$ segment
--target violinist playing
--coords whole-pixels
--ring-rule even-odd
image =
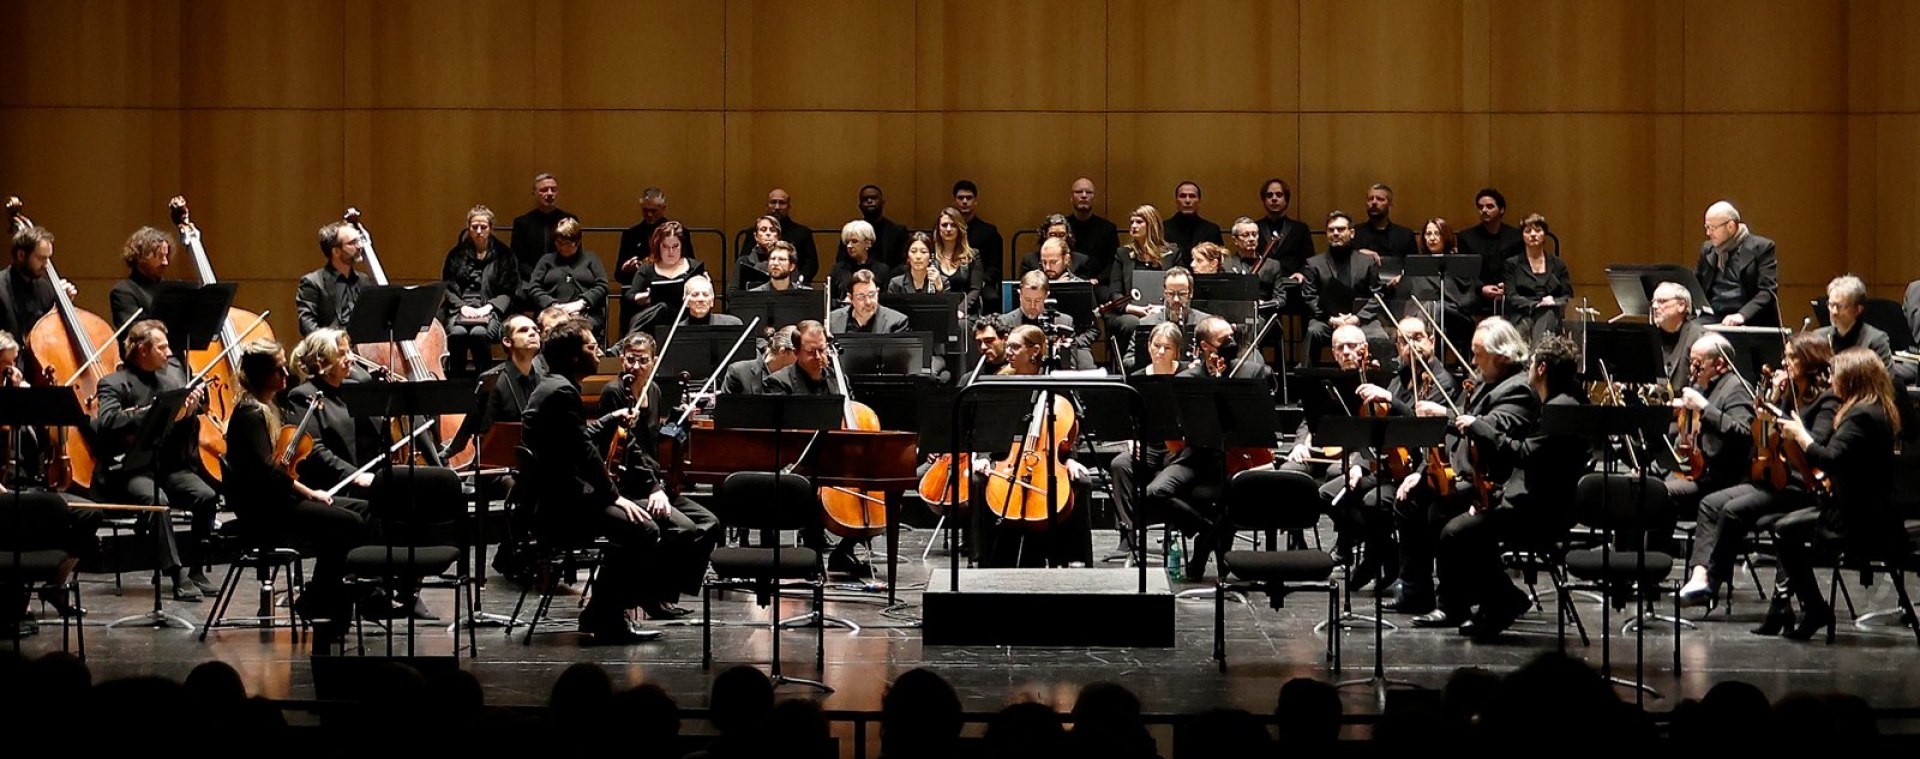
[[[1397,495],[1395,508],[1403,560],[1400,581],[1389,587],[1386,608],[1413,615],[1416,627],[1460,626],[1469,620],[1473,590],[1441,584],[1436,595],[1433,574],[1438,541],[1451,520],[1464,513],[1483,514],[1499,503],[1490,488],[1506,481],[1519,463],[1514,449],[1499,444],[1524,438],[1536,422],[1541,401],[1532,386],[1527,342],[1513,324],[1499,317],[1483,321],[1472,336],[1472,362],[1482,381],[1450,406],[1444,402],[1422,401],[1415,404],[1416,416],[1450,418],[1446,461],[1456,475],[1452,496],[1442,496],[1435,484],[1423,482]]]
[[[64,450],[49,438],[44,427],[0,427],[0,499],[13,492],[45,491],[49,489],[47,455]],[[65,525],[61,525],[61,548],[70,557],[59,568],[55,585],[63,588],[80,559],[98,556],[97,529],[101,512],[87,509],[68,509]],[[22,345],[10,334],[0,330],[0,386],[23,388],[31,386],[18,364]],[[16,625],[9,622],[20,609],[0,606],[0,640],[12,633],[31,632],[23,616]],[[64,616],[74,613],[64,593],[42,589],[39,598]],[[69,492],[59,493],[68,504],[85,504],[91,501]],[[5,598],[22,598],[25,594],[16,588],[0,587],[0,592],[13,592]]]
[[[1494,481],[1498,492],[1451,519],[1441,531],[1436,550],[1442,605],[1434,612],[1445,625],[1458,624],[1460,633],[1483,641],[1498,636],[1532,605],[1528,595],[1513,584],[1499,561],[1503,545],[1517,549],[1547,548],[1575,524],[1574,513],[1568,506],[1575,501],[1577,482],[1591,468],[1590,444],[1580,435],[1546,435],[1536,420],[1510,419],[1502,425],[1497,416],[1507,413],[1496,408],[1490,416],[1461,415],[1454,424],[1474,441],[1488,475],[1504,468],[1505,477]],[[1581,355],[1575,342],[1559,333],[1547,333],[1534,344],[1530,363],[1515,376],[1527,378],[1529,393],[1541,398],[1539,408],[1585,406],[1587,399],[1578,375]],[[1516,395],[1515,411],[1525,405]],[[1476,338],[1476,356],[1482,341]]]
[[[648,556],[645,583],[638,605],[648,618],[657,620],[681,618],[691,611],[677,604],[681,593],[698,594],[708,563],[708,559],[721,534],[714,514],[681,494],[654,453],[662,417],[672,410],[664,407],[660,385],[648,383],[644,405],[635,405],[634,386],[650,377],[656,358],[654,338],[638,331],[621,340],[622,376],[602,389],[596,411],[600,416],[594,440],[601,445],[612,440],[619,429],[625,428],[625,442],[615,448],[617,458],[611,459],[616,487],[623,493],[649,493],[649,504],[664,500],[667,508],[653,513],[658,545]]]
[[[1090,521],[1085,506],[1090,495],[1090,470],[1073,457],[1073,444],[1077,437],[1077,424],[1054,431],[1060,442],[1059,456],[1065,461],[1067,477],[1060,485],[1072,487],[1080,508],[1072,508],[1047,529],[1042,540],[1045,550],[1027,550],[1027,540],[1035,531],[1015,520],[1000,520],[986,502],[987,478],[999,476],[984,470],[1004,462],[1007,451],[979,452],[970,458],[980,470],[972,474],[973,544],[980,564],[990,567],[1020,567],[1065,566],[1077,562],[1083,565],[1091,561]],[[1005,377],[1030,377],[1045,374],[1049,366],[1050,341],[1038,327],[1024,325],[1011,329],[1004,344],[1006,363],[996,375]],[[1029,428],[1038,430],[1040,439],[1046,437],[1045,419],[1027,419]],[[1051,401],[1066,406],[1066,397],[1048,394]],[[1040,477],[1037,486],[1047,487],[1046,476]]]
[[[127,354],[120,368],[99,382],[98,407],[94,421],[94,448],[103,465],[96,470],[93,491],[103,501],[167,506],[191,512],[191,544],[197,554],[208,545],[220,504],[219,492],[202,478],[193,465],[197,455],[197,426],[191,423],[176,424],[162,443],[154,467],[130,472],[120,463],[133,446],[154,401],[162,393],[187,387],[188,378],[173,358],[165,326],[158,320],[147,319],[135,323],[127,330]],[[142,523],[152,533],[161,569],[171,575],[174,599],[192,602],[219,589],[199,568],[206,558],[196,554],[193,562],[184,562],[166,513],[146,513]],[[194,388],[185,403],[191,414],[203,413],[207,391],[205,384]]]
[[[1398,577],[1398,546],[1394,538],[1392,505],[1379,503],[1384,494],[1378,480],[1378,462],[1369,460],[1370,455],[1356,458],[1344,476],[1331,477],[1320,491],[1337,531],[1335,558],[1341,564],[1349,563],[1354,545],[1365,543],[1365,561],[1349,574],[1359,587],[1370,579],[1389,584]],[[1435,356],[1435,341],[1424,318],[1411,315],[1398,321],[1396,340],[1399,369],[1385,387],[1364,380],[1355,390],[1355,399],[1364,415],[1368,406],[1388,417],[1412,417],[1419,401],[1439,402],[1460,397],[1457,381]],[[1343,367],[1364,363],[1366,337],[1358,328],[1342,327],[1334,335],[1335,355]],[[1411,469],[1387,485],[1395,495],[1409,489],[1425,474],[1417,450],[1401,454]]]
[[[534,497],[538,535],[557,544],[583,544],[602,536],[612,542],[586,608],[579,615],[579,630],[601,644],[621,644],[655,640],[663,636],[659,630],[640,628],[631,610],[649,601],[651,580],[646,574],[659,538],[659,521],[673,506],[664,489],[654,489],[639,503],[622,494],[612,477],[597,440],[605,423],[588,417],[580,393],[580,381],[596,371],[600,353],[591,323],[576,316],[543,333],[542,353],[550,373],[540,379],[530,399],[523,425],[523,446],[533,457],[521,475]],[[615,421],[625,418],[624,408]]]
[[[1686,424],[1675,424],[1676,447],[1683,455],[1689,447],[1697,451],[1698,457],[1681,456],[1681,471],[1667,477],[1665,483],[1675,503],[1677,515],[1693,514],[1703,496],[1746,482],[1751,475],[1754,396],[1732,367],[1733,347],[1726,337],[1710,332],[1696,341],[1690,350],[1689,363],[1693,384],[1671,403]],[[1700,471],[1691,471],[1690,457],[1700,464]]]
[[[315,425],[320,417],[318,411],[309,419],[304,404],[291,419],[284,416],[280,403],[290,380],[281,346],[272,340],[254,340],[238,348],[240,394],[226,431],[227,453],[224,459],[223,482],[234,493],[243,495],[233,503],[238,518],[266,538],[296,539],[315,554],[314,569],[293,609],[313,624],[315,651],[323,651],[343,638],[353,605],[344,582],[344,555],[365,540],[367,502],[343,496],[329,496],[295,478],[286,468],[289,452],[283,448],[282,437],[297,449],[299,434],[282,435],[283,431],[301,424]]]
[[[305,409],[316,395],[326,400],[315,413],[314,452],[300,463],[296,476],[308,486],[323,490],[351,478],[344,492],[363,498],[370,492],[374,479],[371,472],[358,472],[364,464],[387,454],[386,420],[377,418],[356,418],[337,394],[343,385],[372,381],[371,376],[353,365],[349,357],[353,351],[347,334],[340,329],[324,328],[308,334],[292,351],[292,361],[306,379],[283,395],[287,416],[297,409]]]
[[[1786,467],[1784,487],[1776,488],[1772,482],[1748,481],[1709,493],[1700,500],[1690,562],[1691,572],[1679,595],[1683,606],[1714,606],[1720,588],[1730,580],[1748,534],[1761,518],[1809,506],[1814,502],[1811,494],[1817,483],[1806,482],[1807,473],[1780,460],[1771,465]],[[1840,402],[1828,389],[1832,349],[1827,337],[1817,332],[1801,332],[1788,341],[1780,369],[1767,380],[1765,402],[1781,412],[1795,415],[1814,441],[1828,440]],[[1790,620],[1789,597],[1776,586],[1769,621]],[[1784,458],[1787,454],[1775,444],[1772,451],[1755,453]],[[1772,411],[1759,406],[1754,413],[1772,417]],[[1778,434],[1764,428],[1759,431],[1778,440]],[[1775,424],[1771,417],[1764,424]]]

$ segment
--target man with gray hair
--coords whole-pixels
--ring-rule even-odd
[[[1702,246],[1696,274],[1708,297],[1708,307],[1715,318],[1725,325],[1778,326],[1776,298],[1778,286],[1776,248],[1774,241],[1752,233],[1731,202],[1721,200],[1711,205],[1705,213],[1704,228],[1707,239]]]
[[[672,219],[667,214],[667,200],[662,189],[656,186],[651,186],[644,189],[639,200],[643,220],[622,232],[615,263],[619,279],[626,281],[651,254],[648,245],[655,230]],[[691,235],[683,239],[681,256],[690,260],[697,260]]]
[[[1689,359],[1693,384],[1681,390],[1671,405],[1698,413],[1696,444],[1705,468],[1689,477],[1669,475],[1665,482],[1679,514],[1693,513],[1703,496],[1749,481],[1751,473],[1752,425],[1755,400],[1747,385],[1733,374],[1734,348],[1723,334],[1708,332],[1691,345]],[[1683,460],[1680,465],[1684,470],[1689,464]]]
[[[1663,363],[1670,388],[1676,391],[1687,384],[1689,376],[1688,352],[1695,341],[1704,334],[1704,329],[1694,317],[1690,291],[1683,285],[1671,281],[1660,283],[1654,290],[1650,306],[1650,320],[1658,329],[1658,336],[1662,347]]]
[[[1850,348],[1862,347],[1872,351],[1890,368],[1892,364],[1892,350],[1889,336],[1883,331],[1861,320],[1867,298],[1867,286],[1859,277],[1849,274],[1834,278],[1826,286],[1827,306],[1831,324],[1816,331],[1828,338],[1835,354]]]
[[[530,281],[532,272],[542,256],[554,252],[553,243],[554,231],[559,220],[575,216],[557,207],[558,185],[557,178],[551,173],[541,172],[534,177],[532,194],[536,197],[536,206],[513,220],[509,245],[518,265],[521,283]]]

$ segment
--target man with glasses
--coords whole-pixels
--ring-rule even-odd
[[[1175,266],[1167,271],[1163,279],[1163,295],[1164,305],[1151,307],[1149,314],[1141,319],[1133,334],[1143,336],[1151,334],[1157,325],[1169,323],[1178,324],[1190,339],[1196,326],[1210,315],[1191,307],[1194,289],[1192,272],[1183,267]],[[1126,362],[1129,373],[1144,365],[1149,360],[1141,340],[1133,340],[1127,345]]]
[[[1691,294],[1685,286],[1674,282],[1663,282],[1655,288],[1650,305],[1650,318],[1657,328],[1662,347],[1663,365],[1666,371],[1668,387],[1676,392],[1689,383],[1689,352],[1692,346],[1706,331],[1693,316]]]
[[[1705,495],[1748,481],[1751,473],[1752,424],[1755,401],[1746,384],[1732,374],[1733,346],[1723,334],[1707,333],[1692,344],[1689,355],[1689,366],[1693,384],[1683,389],[1671,405],[1699,413],[1695,445],[1704,460],[1704,471],[1694,478],[1673,474],[1665,480],[1679,514],[1691,514]]]
[[[1776,244],[1772,240],[1752,233],[1732,203],[1723,200],[1714,203],[1707,209],[1704,220],[1705,241],[1702,245],[1696,275],[1706,291],[1710,311],[1720,323],[1731,326],[1778,326],[1776,300],[1778,284]]]
[[[834,334],[858,333],[881,334],[904,332],[909,328],[906,314],[878,304],[879,289],[874,272],[867,270],[860,270],[853,273],[849,296],[849,305],[833,310],[828,317],[828,328]]]

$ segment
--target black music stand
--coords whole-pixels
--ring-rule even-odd
[[[389,286],[369,287],[361,291],[351,317],[344,328],[352,344],[387,343],[396,355],[402,352],[401,342],[412,340],[430,329],[446,296],[444,288],[435,285],[419,286]],[[438,454],[439,433],[436,427],[431,438],[435,444],[429,446],[428,460],[435,465],[441,465]],[[471,386],[463,382],[466,388],[461,394],[467,397],[469,407],[473,406]],[[363,395],[362,402],[371,403],[371,398]],[[373,416],[386,414],[367,414]]]
[[[1198,301],[1240,300],[1253,301],[1261,300],[1260,284],[1257,275],[1250,273],[1243,274],[1220,273],[1216,274],[1194,274],[1193,300]]]
[[[930,371],[933,338],[931,333],[914,331],[888,334],[847,333],[834,336],[840,345],[839,359],[847,375],[870,375],[893,376],[927,375]]]
[[[934,353],[944,355],[962,352],[964,341],[958,330],[960,304],[965,297],[958,293],[945,292],[941,293],[884,293],[880,295],[880,305],[906,314],[910,329],[930,333],[933,337]]]
[[[29,427],[73,427],[77,429],[67,434],[80,434],[79,429],[90,423],[90,419],[80,406],[77,394],[72,389],[62,386],[11,387],[0,385],[0,426],[11,430]],[[16,541],[12,549],[12,566],[17,574],[21,564],[24,545],[17,541],[21,528],[20,490],[9,485]],[[10,446],[12,472],[25,472],[20,459],[20,446]],[[156,612],[160,612],[159,578],[157,564],[154,585]],[[19,653],[21,635],[13,636],[13,652]],[[166,615],[177,621],[186,622],[177,616]],[[55,445],[56,441],[48,440],[42,445]]]
[[[213,338],[220,337],[238,286],[227,282],[205,285],[170,283],[155,294],[149,315],[164,325],[172,348],[184,372],[190,377],[195,373],[189,362],[188,352],[208,349]]]
[[[1640,438],[1664,434],[1673,417],[1672,411],[1664,407],[1601,406],[1595,405],[1563,406],[1548,405],[1542,408],[1539,434],[1572,436],[1598,442],[1602,451],[1602,474],[1611,476],[1613,469],[1611,437]],[[1611,601],[1601,598],[1603,642],[1601,674],[1609,683],[1635,689],[1637,705],[1648,694],[1661,699],[1660,693],[1644,683],[1645,659],[1645,630],[1642,624],[1634,624],[1636,646],[1635,679],[1630,681],[1612,676],[1609,637]],[[1632,589],[1636,600],[1635,622],[1647,619],[1646,592],[1640,585],[1646,574],[1647,530],[1641,529]],[[1602,541],[1603,566],[1611,567],[1612,540]],[[1635,503],[1636,523],[1643,523],[1644,498]],[[1680,653],[1676,647],[1674,654],[1677,676]],[[1611,488],[1602,488],[1602,498],[1610,498]],[[1656,478],[1653,485],[1664,487]],[[1679,620],[1675,617],[1676,637]],[[1602,511],[1608,511],[1603,500]]]
[[[1271,390],[1264,381],[1252,378],[1182,378],[1171,385],[1179,421],[1179,433],[1173,439],[1184,439],[1187,445],[1224,451],[1235,448],[1257,448],[1271,450],[1276,446],[1280,429],[1279,417],[1274,408]],[[1180,592],[1176,597],[1209,597],[1219,591],[1217,586]],[[1221,482],[1223,486],[1232,478],[1224,455],[1221,460]],[[1231,535],[1227,545],[1214,547],[1223,553],[1231,547]]]
[[[1085,331],[1095,329],[1094,325],[1096,297],[1091,283],[1085,281],[1049,282],[1048,299],[1054,301],[1058,312],[1072,317],[1076,331]]]
[[[1438,313],[1429,313],[1429,322],[1433,322],[1439,334],[1448,334],[1446,325],[1447,283],[1450,279],[1464,279],[1472,288],[1477,289],[1482,271],[1483,257],[1475,254],[1450,254],[1446,255],[1417,255],[1404,257],[1401,292],[1405,291],[1404,284],[1406,278],[1433,278],[1436,283],[1436,291],[1439,295]],[[1470,363],[1471,356],[1457,356],[1462,363]],[[1383,318],[1394,319],[1394,314],[1383,314]],[[1428,305],[1427,312],[1433,311],[1433,307]]]
[[[1630,322],[1616,323],[1589,321],[1585,325],[1581,378],[1588,381],[1610,380],[1614,382],[1633,384],[1653,383],[1667,378],[1657,327],[1651,324]]]
[[[664,306],[667,310],[677,312],[684,298],[684,290],[689,278],[684,276],[677,278],[651,281],[647,289],[649,305],[655,305]]]
[[[1631,303],[1639,309],[1630,313],[1627,309],[1630,304],[1624,300],[1619,301],[1623,312],[1632,315],[1648,314],[1652,292],[1663,282],[1671,281],[1686,287],[1689,292],[1696,315],[1711,314],[1708,296],[1694,269],[1676,264],[1615,264],[1608,267],[1607,274],[1611,285],[1617,280],[1620,284],[1615,287],[1616,299],[1620,299],[1620,291],[1625,289],[1631,277],[1639,280],[1643,297]]]
[[[766,471],[777,477],[788,473],[781,448],[785,431],[813,431],[816,440],[830,430],[839,429],[842,423],[845,399],[841,396],[724,395],[715,405],[713,418],[716,429],[740,429],[773,430],[773,455]],[[819,608],[809,614],[786,620],[772,622],[770,678],[773,685],[794,684],[816,688],[829,693],[835,690],[822,681],[784,676],[781,671],[780,630],[801,620],[816,622],[823,626],[834,623],[858,630],[851,622],[829,617]],[[774,565],[779,565],[782,541],[776,533],[772,540]],[[781,511],[787,504],[774,503],[774,511]],[[776,587],[773,598],[780,596]]]
[[[730,364],[738,353],[731,350],[746,330],[746,325],[681,325],[675,333],[672,349],[660,356],[661,363],[655,378],[676,377],[685,371],[689,376],[702,379],[714,373],[715,369]],[[672,330],[672,326],[656,326],[657,345],[663,344],[667,332]],[[671,400],[680,397],[676,394],[667,396]],[[740,343],[743,350],[747,350],[744,343]]]
[[[133,442],[121,462],[122,470],[129,472],[145,470],[152,474],[153,486],[151,497],[154,504],[162,504],[161,479],[158,467],[164,441],[169,437],[177,423],[182,420],[189,389],[180,388],[163,392],[155,396],[143,423],[134,435]],[[163,609],[161,591],[161,569],[156,559],[152,574],[153,608],[145,613],[120,618],[106,625],[110,629],[125,626],[164,628],[176,626],[189,631],[196,629],[196,625]],[[172,530],[171,521],[162,513],[153,530]]]
[[[745,321],[751,321],[754,316],[759,316],[761,325],[770,329],[777,329],[809,319],[819,319],[823,305],[821,290],[788,290],[784,291],[733,292],[729,295],[727,301],[727,312]]]
[[[1136,269],[1133,273],[1133,280],[1130,292],[1126,293],[1134,306],[1164,306],[1164,289],[1165,271],[1149,269]]]
[[[1381,451],[1397,448],[1413,449],[1444,445],[1447,421],[1438,417],[1411,418],[1393,417],[1327,416],[1315,429],[1315,444],[1322,446],[1338,446],[1350,455],[1354,451],[1367,450],[1376,462],[1382,459]],[[1418,688],[1416,684],[1390,678],[1385,674],[1383,637],[1385,625],[1379,618],[1383,581],[1376,576],[1372,592],[1375,614],[1373,671],[1367,678],[1347,680],[1335,684],[1337,688],[1364,686],[1375,691],[1377,702],[1384,705],[1390,689],[1396,686]],[[1383,502],[1388,478],[1375,471],[1375,493],[1377,502]],[[1337,634],[1338,630],[1330,629],[1328,634]]]
[[[1758,382],[1763,366],[1781,367],[1786,345],[1786,337],[1789,333],[1784,328],[1751,326],[1731,327],[1715,324],[1703,326],[1708,334],[1719,334],[1726,338],[1733,347],[1734,354],[1729,364],[1737,371],[1742,382],[1750,386]]]

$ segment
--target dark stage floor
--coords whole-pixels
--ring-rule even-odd
[[[826,671],[815,672],[811,630],[786,632],[781,642],[787,675],[821,678],[838,689],[821,702],[828,709],[877,710],[885,681],[918,665],[933,668],[956,685],[969,711],[991,711],[1022,695],[1068,708],[1079,685],[1098,680],[1116,680],[1138,691],[1148,712],[1189,712],[1218,705],[1269,712],[1279,685],[1291,677],[1356,678],[1368,675],[1374,651],[1371,629],[1345,632],[1345,670],[1336,674],[1321,662],[1323,640],[1311,630],[1325,615],[1323,599],[1306,593],[1275,612],[1263,600],[1229,604],[1227,620],[1231,670],[1221,675],[1210,660],[1212,600],[1182,600],[1177,603],[1177,645],[1171,649],[926,647],[912,621],[928,572],[947,568],[942,550],[925,563],[917,560],[930,532],[910,531],[902,537],[902,615],[884,614],[884,595],[836,590],[827,611],[863,625],[858,634],[831,628],[826,635]],[[1920,706],[1920,680],[1909,675],[1920,662],[1920,647],[1903,627],[1842,625],[1837,644],[1801,643],[1750,635],[1764,609],[1744,571],[1733,614],[1717,611],[1682,636],[1683,674],[1672,673],[1670,628],[1654,626],[1646,639],[1647,682],[1668,697],[1647,702],[1648,709],[1666,710],[1676,697],[1698,697],[1717,682],[1734,678],[1754,683],[1774,698],[1793,690],[1840,690],[1864,695],[1875,707]],[[253,692],[275,698],[315,697],[309,657],[284,631],[218,630],[203,644],[196,633],[178,629],[109,629],[94,625],[151,608],[146,577],[128,575],[125,595],[114,595],[110,575],[87,575],[88,659],[98,678],[151,673],[179,677],[208,657],[235,665]],[[700,669],[700,628],[673,625],[662,642],[624,647],[584,647],[571,631],[536,635],[531,646],[507,640],[500,629],[480,629],[478,656],[465,663],[485,686],[490,704],[538,704],[561,669],[575,661],[600,661],[620,680],[659,682],[685,706],[704,706],[711,674]],[[1553,602],[1549,599],[1496,644],[1474,644],[1449,631],[1402,629],[1385,633],[1386,671],[1394,678],[1437,687],[1458,666],[1480,666],[1502,673],[1555,646]],[[713,631],[720,665],[767,661],[769,636],[764,627],[724,626]],[[715,605],[717,620],[766,619],[746,595],[734,595]],[[486,611],[510,611],[518,589],[495,576],[482,595]],[[1884,580],[1869,589],[1851,588],[1859,611],[1892,607],[1893,590]],[[1587,649],[1570,637],[1569,649],[1599,665],[1598,603],[1576,602],[1596,639]],[[1634,638],[1620,635],[1615,617],[1614,674],[1632,677]],[[418,638],[419,653],[445,656],[451,645],[442,622]],[[58,627],[50,625],[21,644],[29,655],[58,648]],[[1347,690],[1350,712],[1377,710],[1371,691]],[[168,609],[200,622],[210,605],[167,602]],[[444,590],[427,596],[433,610],[450,616],[454,602]],[[247,582],[236,608],[249,606],[255,586]],[[576,610],[569,595],[556,605],[568,619]],[[785,601],[788,616],[804,612],[804,600]],[[1102,530],[1095,542],[1111,548],[1115,533]],[[368,638],[369,650],[384,652],[384,638]],[[1371,602],[1356,594],[1355,609],[1365,612]],[[802,696],[808,689],[786,686],[781,693]]]

